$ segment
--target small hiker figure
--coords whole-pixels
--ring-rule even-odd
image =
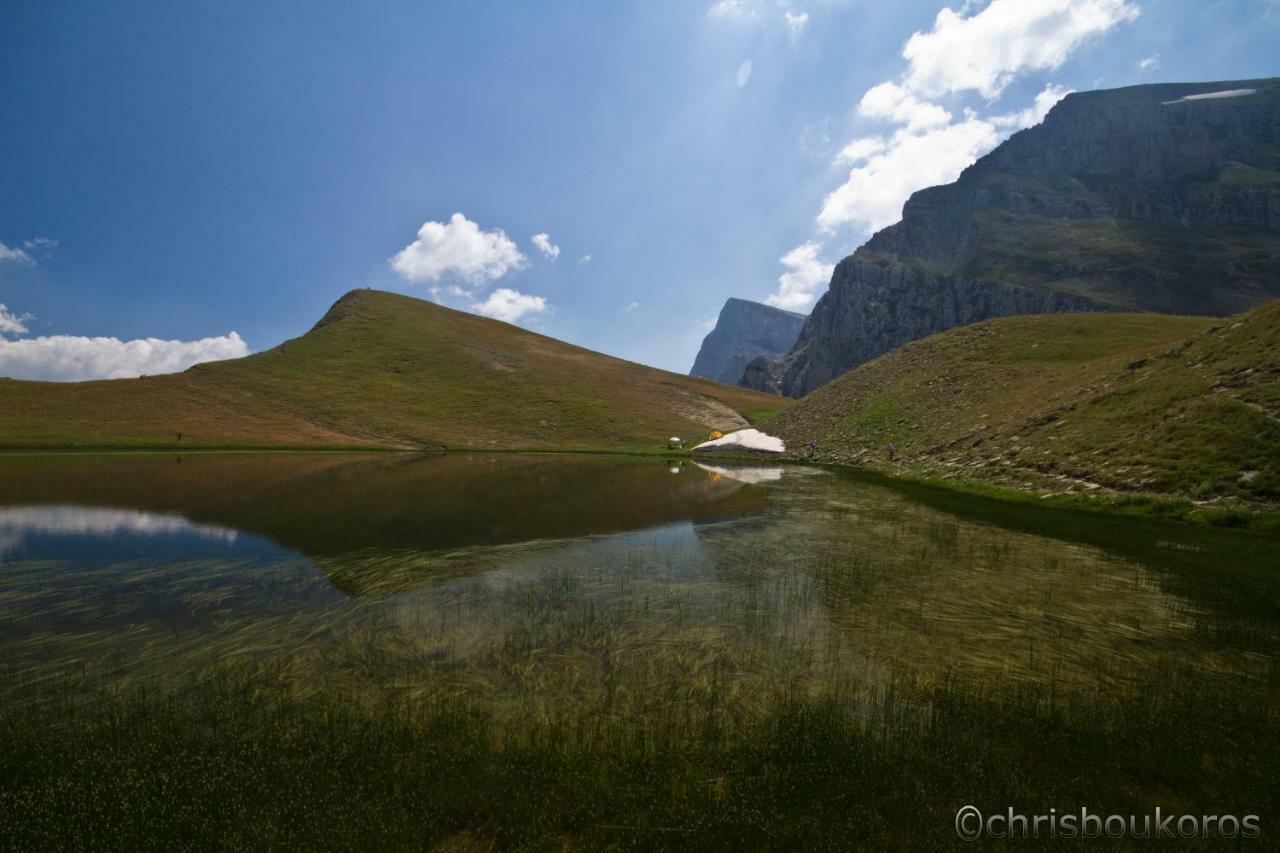
[[[889,461],[893,462],[897,461],[898,449],[896,443],[890,442],[888,446],[888,453]]]
[[[807,446],[808,456],[811,460],[817,456],[818,447],[816,439],[810,439]]]
[[[176,441],[181,441],[183,437],[183,436],[182,432],[178,432],[176,436]]]

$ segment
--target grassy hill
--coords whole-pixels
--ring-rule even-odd
[[[802,453],[812,438],[822,459],[938,477],[988,481],[1055,494],[1103,489],[1176,495],[1199,500],[1230,498],[1269,504],[1280,502],[1280,302],[1225,320],[1134,314],[1081,314],[1003,318],[963,327],[912,343],[861,366],[801,400],[763,427],[784,437],[793,453]],[[890,464],[886,447],[896,442],[902,459]]]
[[[198,365],[183,373],[137,379],[68,383],[0,381],[0,447],[398,447],[612,449],[658,447],[669,435],[694,436],[763,420],[786,404],[779,398],[706,380],[665,372],[583,349],[506,324],[404,296],[361,289],[345,295],[308,334],[244,359]]]

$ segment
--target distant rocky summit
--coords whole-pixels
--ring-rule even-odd
[[[732,384],[738,383],[748,362],[759,356],[778,357],[788,353],[796,341],[805,320],[805,316],[747,300],[730,298],[721,310],[715,327],[705,338],[689,374]]]
[[[955,183],[916,192],[905,204],[902,221],[881,231],[836,267],[828,292],[818,302],[790,352],[782,358],[757,358],[749,363],[740,382],[748,387],[798,397],[907,342],[960,325],[1005,315],[1126,310],[1225,316],[1280,296],[1280,79],[1212,83],[1153,85],[1069,95],[1051,110],[1041,125],[1018,133],[967,169]]]

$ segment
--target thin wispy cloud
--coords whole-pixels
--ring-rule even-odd
[[[718,0],[707,9],[706,15],[709,19],[718,20],[740,17],[750,17],[755,15],[755,10],[747,0]]]
[[[790,38],[794,41],[799,40],[809,25],[810,18],[808,13],[804,11],[793,11],[789,9],[784,12],[784,20],[787,27]]]
[[[736,75],[736,85],[740,88],[745,87],[750,80],[753,70],[753,62],[749,59],[743,61],[739,66]]]
[[[0,263],[12,263],[29,266],[34,264],[34,260],[24,249],[15,247],[10,247],[0,241]]]

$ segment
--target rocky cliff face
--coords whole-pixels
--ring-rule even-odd
[[[714,328],[705,338],[689,374],[732,384],[739,382],[747,364],[753,359],[761,356],[775,358],[787,353],[795,343],[806,318],[801,315],[742,299],[730,298],[723,307]]]
[[[1018,133],[965,171],[954,184],[919,191],[905,204],[902,221],[880,232],[836,268],[828,293],[819,301],[790,353],[781,359],[751,361],[741,384],[799,397],[859,364],[911,340],[998,315],[1087,310],[1137,310],[1184,314],[1228,315],[1280,296],[1280,79],[1199,84],[1158,85],[1069,95],[1038,126]]]

